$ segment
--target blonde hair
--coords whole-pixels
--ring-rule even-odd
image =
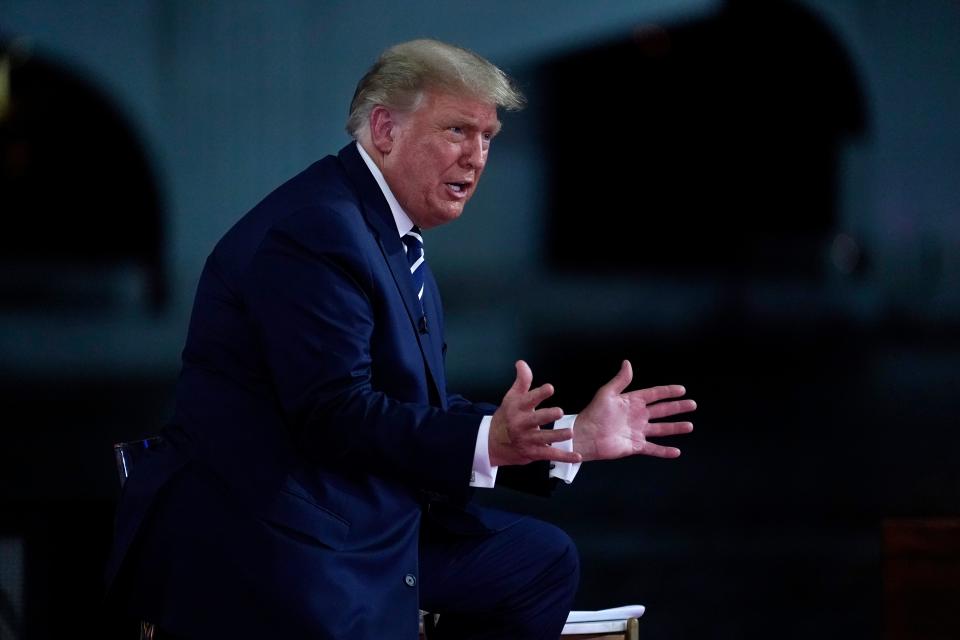
[[[500,69],[479,55],[466,49],[431,39],[419,39],[398,44],[386,50],[357,84],[345,129],[355,138],[369,126],[369,114],[377,104],[408,113],[416,109],[425,90],[434,89],[453,94],[474,97],[510,111],[520,110],[524,105],[525,99],[509,77]]]

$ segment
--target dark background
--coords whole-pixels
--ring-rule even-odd
[[[638,386],[682,382],[700,406],[679,460],[631,459],[585,466],[574,483],[548,501],[503,491],[481,492],[483,501],[533,513],[568,529],[581,551],[583,574],[578,609],[644,603],[643,635],[654,638],[878,638],[891,631],[884,522],[960,516],[957,419],[960,286],[960,73],[960,5],[950,1],[751,2],[465,3],[297,2],[0,2],[0,224],[0,639],[45,638],[82,628],[99,637],[132,637],[100,608],[102,570],[118,488],[111,443],[156,433],[169,414],[191,298],[203,260],[223,231],[278,182],[347,142],[342,126],[354,84],[379,51],[395,42],[427,34],[471,47],[513,73],[529,96],[528,110],[503,116],[505,130],[495,143],[484,184],[462,220],[427,235],[427,254],[445,295],[450,386],[476,399],[497,400],[511,382],[513,360],[527,358],[538,380],[555,384],[558,404],[573,413],[630,357]],[[911,637],[956,637],[957,614],[943,607],[915,620]]]

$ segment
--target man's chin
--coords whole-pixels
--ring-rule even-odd
[[[445,207],[437,209],[422,217],[422,221],[414,220],[417,225],[424,230],[444,225],[459,218],[463,211],[463,207],[461,203],[458,207]]]

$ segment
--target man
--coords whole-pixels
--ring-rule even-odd
[[[497,108],[519,109],[522,99],[499,69],[470,51],[422,39],[387,50],[357,86],[347,127],[357,142],[316,163],[272,193],[228,231],[209,257],[200,281],[185,350],[173,424],[165,430],[167,446],[150,453],[129,478],[118,514],[117,539],[108,574],[128,609],[174,637],[415,638],[418,607],[441,613],[437,633],[444,638],[557,638],[571,604],[579,576],[576,553],[566,535],[546,523],[469,504],[472,487],[505,484],[540,493],[549,493],[556,476],[570,480],[579,462],[642,454],[674,458],[680,451],[648,442],[647,437],[690,432],[690,422],[648,422],[695,408],[678,385],[623,393],[632,376],[629,362],[578,416],[564,416],[559,408],[537,408],[554,392],[550,384],[531,389],[532,371],[523,361],[500,406],[473,404],[445,390],[442,307],[437,286],[422,256],[422,232],[458,218],[476,188],[498,127]]]

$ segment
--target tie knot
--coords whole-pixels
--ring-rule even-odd
[[[405,246],[406,251],[409,253],[411,250],[415,252],[423,252],[423,240],[421,231],[419,227],[415,226],[407,233],[403,236],[402,240]]]

